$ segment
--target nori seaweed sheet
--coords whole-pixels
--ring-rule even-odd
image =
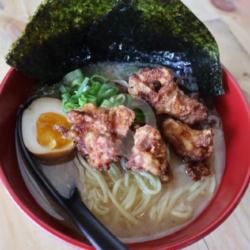
[[[64,74],[89,62],[106,61],[136,62],[161,64],[172,68],[179,83],[184,90],[191,92],[199,92],[203,95],[220,95],[224,93],[221,77],[221,68],[218,47],[213,37],[203,23],[199,21],[181,1],[175,0],[139,0],[129,1],[95,0],[47,0],[38,10],[22,36],[13,46],[7,58],[8,63],[25,74],[47,82],[52,82],[61,78]]]

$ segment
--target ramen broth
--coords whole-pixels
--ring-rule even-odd
[[[173,177],[169,183],[161,183],[161,190],[159,193],[150,195],[145,193],[141,199],[142,192],[139,187],[136,194],[141,197],[136,200],[131,208],[126,209],[131,216],[134,210],[138,209],[138,204],[149,203],[142,211],[135,214],[136,222],[130,221],[123,215],[109,197],[106,203],[95,202],[91,194],[95,189],[101,191],[101,186],[97,187],[98,180],[93,184],[89,173],[93,177],[96,171],[92,169],[90,171],[85,169],[79,165],[79,177],[78,188],[85,203],[96,216],[116,235],[128,243],[139,242],[156,239],[170,234],[188,224],[200,214],[208,204],[212,197],[220,181],[223,172],[225,157],[225,149],[224,138],[222,129],[218,127],[214,129],[214,153],[210,159],[210,163],[212,168],[213,174],[197,182],[192,181],[185,173],[185,164],[172,152],[170,152],[170,164]],[[126,207],[124,200],[123,194],[118,192],[114,195],[114,186],[119,182],[123,182],[121,189],[126,187],[126,177],[122,176],[112,183],[107,181],[109,191],[113,192],[114,196],[118,203],[122,204]],[[108,180],[107,173],[98,173]],[[104,205],[103,211],[100,211],[94,207],[98,204],[101,210]],[[128,189],[132,182],[127,185]]]
[[[117,164],[111,164],[111,169],[107,172],[97,171],[91,167],[87,161],[82,156],[77,155],[73,161],[62,164],[56,165],[56,168],[64,165],[62,173],[66,185],[59,181],[60,176],[53,174],[53,166],[43,166],[43,171],[64,197],[68,197],[72,186],[70,183],[76,182],[77,187],[84,202],[100,221],[117,236],[127,243],[134,242],[140,242],[159,238],[167,235],[177,230],[186,225],[196,218],[204,209],[207,206],[220,182],[223,173],[225,160],[225,148],[224,137],[220,119],[216,111],[210,111],[209,119],[216,121],[213,127],[214,135],[214,152],[209,161],[212,172],[210,176],[203,178],[199,181],[195,182],[185,173],[185,163],[170,149],[169,155],[172,178],[168,183],[161,183],[157,177],[150,176],[148,173],[137,173],[130,171],[125,171],[123,167],[124,162],[123,159]],[[128,76],[137,71],[139,68],[152,65],[148,65],[125,63],[99,63],[82,68],[85,74],[99,74],[117,83],[125,89]],[[66,165],[70,165],[79,171],[72,177],[72,171],[69,172],[69,178],[67,178],[67,170]]]

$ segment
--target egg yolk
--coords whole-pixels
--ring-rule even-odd
[[[53,125],[57,125],[62,126],[68,129],[70,128],[70,124],[64,116],[56,113],[50,112],[46,113],[44,113],[40,115],[36,123],[37,133],[37,140],[39,144],[45,147],[52,149],[59,149],[63,148],[69,144],[71,143],[71,141],[67,139],[63,138],[62,134],[55,129]]]

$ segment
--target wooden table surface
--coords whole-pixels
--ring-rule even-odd
[[[221,61],[232,73],[237,80],[247,99],[250,101],[250,17],[249,13],[250,9],[250,0],[235,0],[237,5],[237,11],[232,13],[228,13],[216,10],[211,4],[209,0],[182,0],[201,20],[205,22],[215,37],[219,45],[221,54]],[[30,220],[14,203],[1,184],[0,186],[0,250],[71,250],[76,249],[46,232]],[[220,227],[203,239],[185,249],[189,250],[203,249],[220,250],[245,250],[250,249],[250,190],[249,187],[241,202],[233,213]],[[39,4],[40,0],[0,0],[0,81],[9,68],[4,61],[4,55],[6,54],[11,43],[20,33],[23,29],[29,17],[34,11],[35,7]]]

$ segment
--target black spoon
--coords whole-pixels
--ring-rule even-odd
[[[81,233],[85,236],[94,247],[99,250],[125,250],[128,248],[117,238],[103,225],[98,221],[81,200],[78,192],[75,187],[72,194],[68,199],[59,194],[59,193],[53,186],[44,174],[41,169],[41,167],[27,149],[24,144],[22,132],[22,116],[25,109],[30,104],[31,100],[25,104],[27,105],[22,106],[19,111],[17,117],[16,132],[16,142],[17,146],[20,150],[20,154],[23,159],[27,162],[27,167],[32,173],[35,177],[37,181],[59,205],[67,214],[71,218],[73,222]]]

